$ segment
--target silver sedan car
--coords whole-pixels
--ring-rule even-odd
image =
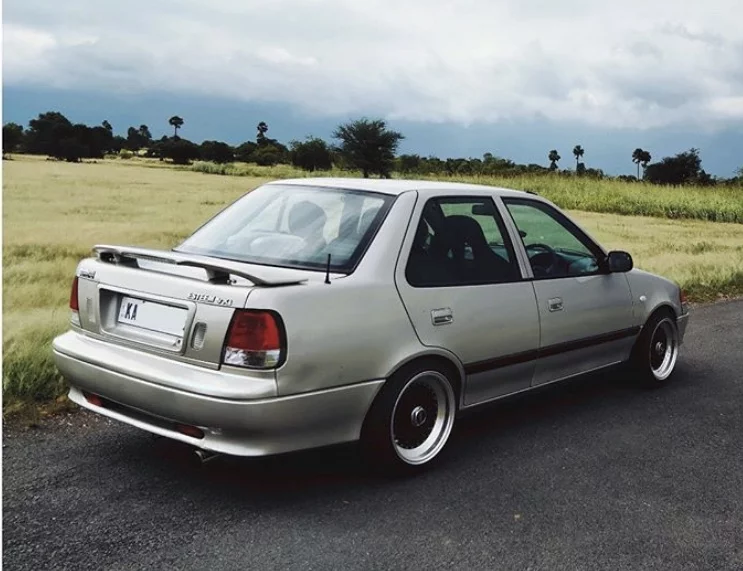
[[[477,185],[422,181],[314,178],[271,182],[251,191],[211,219],[170,252],[117,245],[95,245],[93,256],[80,262],[72,285],[70,330],[53,340],[53,352],[58,368],[70,383],[69,398],[83,407],[144,430],[191,444],[203,460],[216,455],[261,456],[356,441],[372,466],[405,473],[422,469],[439,457],[461,412],[502,398],[612,366],[627,364],[627,378],[654,387],[664,384],[674,371],[689,316],[684,294],[675,283],[635,268],[628,252],[607,251],[551,202],[531,193]]]

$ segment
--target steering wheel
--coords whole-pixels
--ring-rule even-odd
[[[543,243],[532,243],[525,247],[528,256],[529,250],[543,250],[529,257],[535,277],[546,277],[553,273],[559,262],[559,257],[553,248]],[[545,265],[542,259],[549,260],[549,264]]]
[[[576,275],[592,273],[599,269],[599,265],[597,261],[594,257],[586,255],[567,264],[567,273],[570,275]]]

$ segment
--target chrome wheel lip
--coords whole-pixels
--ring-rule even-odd
[[[390,436],[394,450],[399,459],[408,465],[420,465],[428,462],[438,455],[445,445],[454,425],[456,399],[451,384],[445,375],[437,371],[424,371],[413,376],[405,385],[398,395],[393,408],[390,423]],[[422,443],[413,448],[406,448],[398,444],[395,434],[395,422],[399,403],[408,390],[418,383],[423,383],[435,393],[437,398],[437,404],[436,417],[431,431]],[[412,415],[405,415],[408,421],[412,421]],[[412,410],[417,410],[417,406]]]
[[[679,339],[678,330],[674,322],[669,318],[665,318],[657,323],[650,338],[649,354],[650,358],[650,368],[653,375],[657,380],[662,381],[668,378],[674,370],[677,360],[679,352]],[[662,354],[662,359],[659,364],[654,365],[654,356]]]

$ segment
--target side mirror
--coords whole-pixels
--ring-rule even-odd
[[[613,273],[619,273],[628,272],[633,269],[633,259],[629,253],[622,251],[610,251],[607,257],[607,263],[609,271]]]

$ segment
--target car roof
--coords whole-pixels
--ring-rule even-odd
[[[361,178],[327,177],[323,178],[307,177],[308,178],[282,179],[272,181],[266,184],[306,186],[374,192],[392,195],[398,195],[405,192],[418,190],[447,192],[486,191],[505,196],[511,195],[516,196],[523,196],[527,191],[477,184],[409,179],[369,179]]]

